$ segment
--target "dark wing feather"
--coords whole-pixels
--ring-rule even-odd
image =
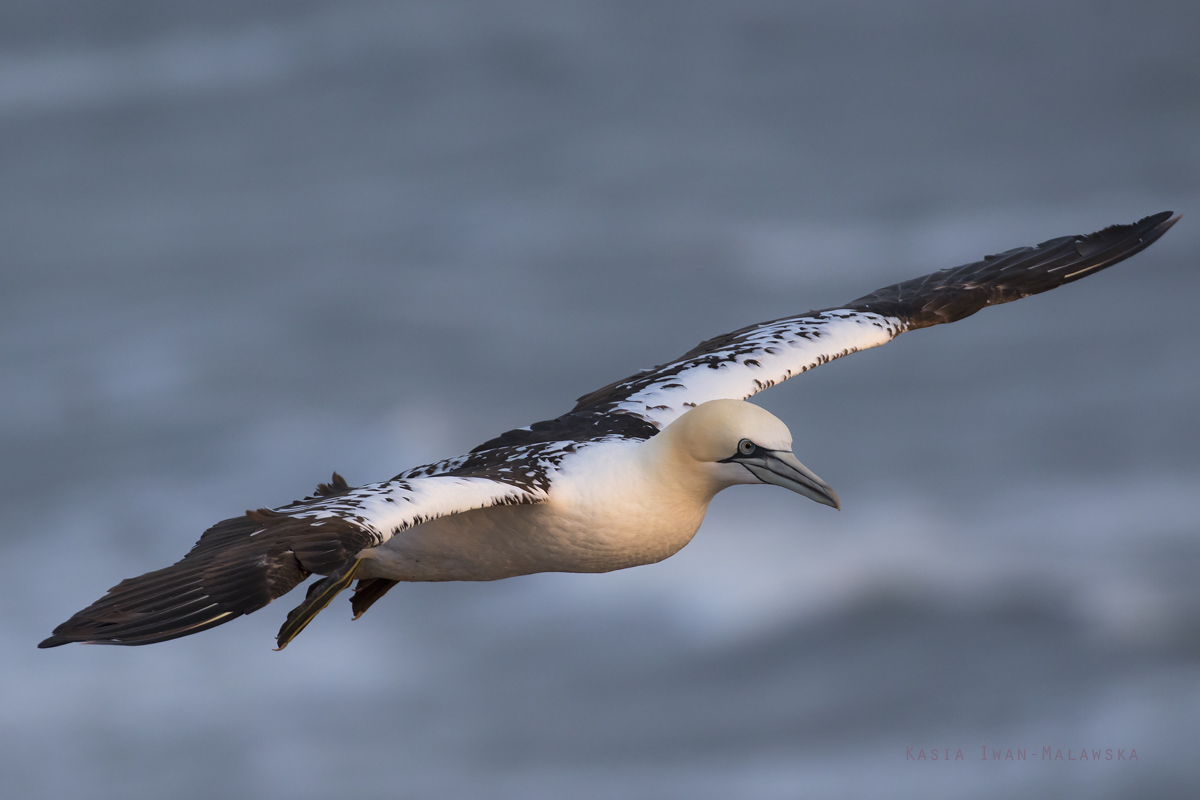
[[[379,545],[398,532],[438,517],[493,505],[542,502],[546,491],[529,482],[521,485],[503,480],[507,452],[491,460],[475,458],[480,471],[493,470],[501,479],[467,473],[458,458],[459,471],[452,475],[440,470],[351,489],[340,476],[318,487],[317,495],[276,510],[263,509],[221,522],[206,531],[187,555],[172,566],[122,581],[99,600],[62,623],[38,647],[47,648],[74,642],[135,645],[164,641],[204,630],[256,611],[291,590],[314,573],[327,575],[348,566],[363,549]]]
[[[969,264],[889,286],[851,302],[846,308],[900,318],[909,330],[960,320],[988,306],[1001,304],[1044,292],[1091,275],[1128,258],[1146,248],[1164,234],[1179,219],[1166,210],[1128,225],[1114,225],[1092,234],[1051,239],[1034,247],[1018,248]]]
[[[38,646],[44,648],[75,642],[122,644],[149,644],[199,632],[260,609],[304,581],[312,572],[325,573],[371,544],[376,537],[369,531],[337,518],[315,524],[277,512],[263,510],[223,521],[209,529],[182,560],[168,567],[120,582],[98,601],[71,617]]]
[[[699,403],[721,398],[744,399],[793,376],[853,352],[884,344],[905,331],[958,320],[987,307],[1043,292],[1094,273],[1130,257],[1153,243],[1178,220],[1165,211],[1129,225],[1112,226],[1096,233],[1050,240],[1034,247],[1018,248],[974,263],[889,286],[840,307],[805,313],[753,325],[707,340],[675,360],[615,382],[582,397],[566,418],[631,417],[659,430]]]

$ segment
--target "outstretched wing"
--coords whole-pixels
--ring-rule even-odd
[[[801,314],[746,327],[704,342],[677,359],[616,382],[581,398],[567,417],[631,416],[660,429],[691,408],[713,399],[729,398],[744,399],[789,378],[850,353],[884,344],[905,331],[960,320],[986,307],[1041,293],[1099,271],[1132,256],[1155,241],[1178,220],[1168,210],[1128,225],[1111,226],[1093,234],[1055,238],[1036,246],[1015,249],[969,264],[889,286],[839,307]]]
[[[192,550],[175,565],[122,581],[98,601],[71,617],[38,646],[44,648],[75,642],[102,644],[140,645],[168,640],[211,628],[257,610],[296,587],[311,574],[328,574],[346,566],[365,548],[378,546],[399,532],[438,517],[484,507],[541,502],[546,498],[545,487],[465,474],[461,459],[452,474],[404,477],[351,489],[336,473],[332,483],[319,485],[317,496],[274,510],[261,509],[217,524],[204,533]]]

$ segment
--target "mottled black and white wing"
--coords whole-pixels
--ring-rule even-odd
[[[363,549],[378,546],[397,533],[435,518],[483,507],[544,502],[547,496],[545,486],[526,480],[519,482],[472,474],[463,457],[424,474],[351,489],[336,473],[332,483],[319,486],[317,496],[274,510],[263,509],[220,522],[208,530],[184,558],[168,567],[120,582],[103,597],[62,624],[39,647],[52,647],[72,642],[135,645],[165,641],[208,629],[259,609],[296,587],[313,573],[327,575],[348,565]],[[521,454],[499,453],[484,465],[495,471],[521,461]]]
[[[580,398],[575,408],[563,418],[632,417],[659,430],[697,404],[720,398],[744,399],[789,378],[840,357],[884,343],[909,330],[960,320],[990,305],[996,305],[1046,291],[1094,273],[1134,255],[1158,239],[1178,218],[1164,211],[1129,225],[1113,226],[1092,234],[1065,237],[987,257],[983,260],[886,287],[840,307],[805,313],[754,325],[705,341],[678,359],[623,379]]]
[[[1043,292],[1111,266],[1149,246],[1176,221],[1166,211],[1130,225],[1110,227],[1094,234],[1056,239],[885,288],[840,307],[802,314],[755,325],[706,341],[674,361],[619,381],[581,398],[574,409],[561,417],[505,433],[463,456],[401,473],[390,481],[351,489],[339,478],[318,488],[317,496],[274,510],[260,510],[213,525],[184,558],[172,566],[124,581],[56,629],[41,648],[75,642],[135,645],[163,641],[204,630],[259,609],[316,573],[328,584],[293,612],[280,634],[281,647],[353,576],[358,554],[402,531],[438,517],[496,505],[540,503],[547,500],[561,459],[592,443],[614,438],[644,440],[699,403],[722,398],[745,398],[790,377],[844,355],[884,343],[905,331],[961,319],[985,307]],[[395,582],[370,579],[360,582],[352,605],[359,614]]]

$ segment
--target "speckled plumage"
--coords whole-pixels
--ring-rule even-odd
[[[338,476],[305,499],[274,510],[263,509],[218,523],[176,564],[123,582],[58,627],[41,648],[69,643],[146,644],[195,633],[257,610],[315,574],[359,577],[352,603],[357,617],[400,580],[490,580],[541,571],[597,572],[654,562],[673,554],[692,538],[713,495],[733,483],[772,482],[836,507],[836,495],[792,456],[786,426],[762,410],[737,401],[836,358],[885,343],[908,330],[959,320],[985,307],[1048,290],[1106,268],[1146,248],[1177,221],[1167,211],[1130,225],[1110,227],[1091,235],[1064,237],[887,287],[848,304],[757,324],[708,340],[677,359],[612,383],[583,397],[563,416],[503,433],[464,455],[406,470],[390,480],[351,488]]]

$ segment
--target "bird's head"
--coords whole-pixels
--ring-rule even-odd
[[[710,477],[717,491],[732,485],[766,483],[781,486],[823,504],[839,509],[840,505],[836,493],[823,481],[800,462],[792,452],[792,437],[786,425],[776,417],[762,408],[741,400],[719,399],[701,404],[678,418],[665,431],[680,453]]]

